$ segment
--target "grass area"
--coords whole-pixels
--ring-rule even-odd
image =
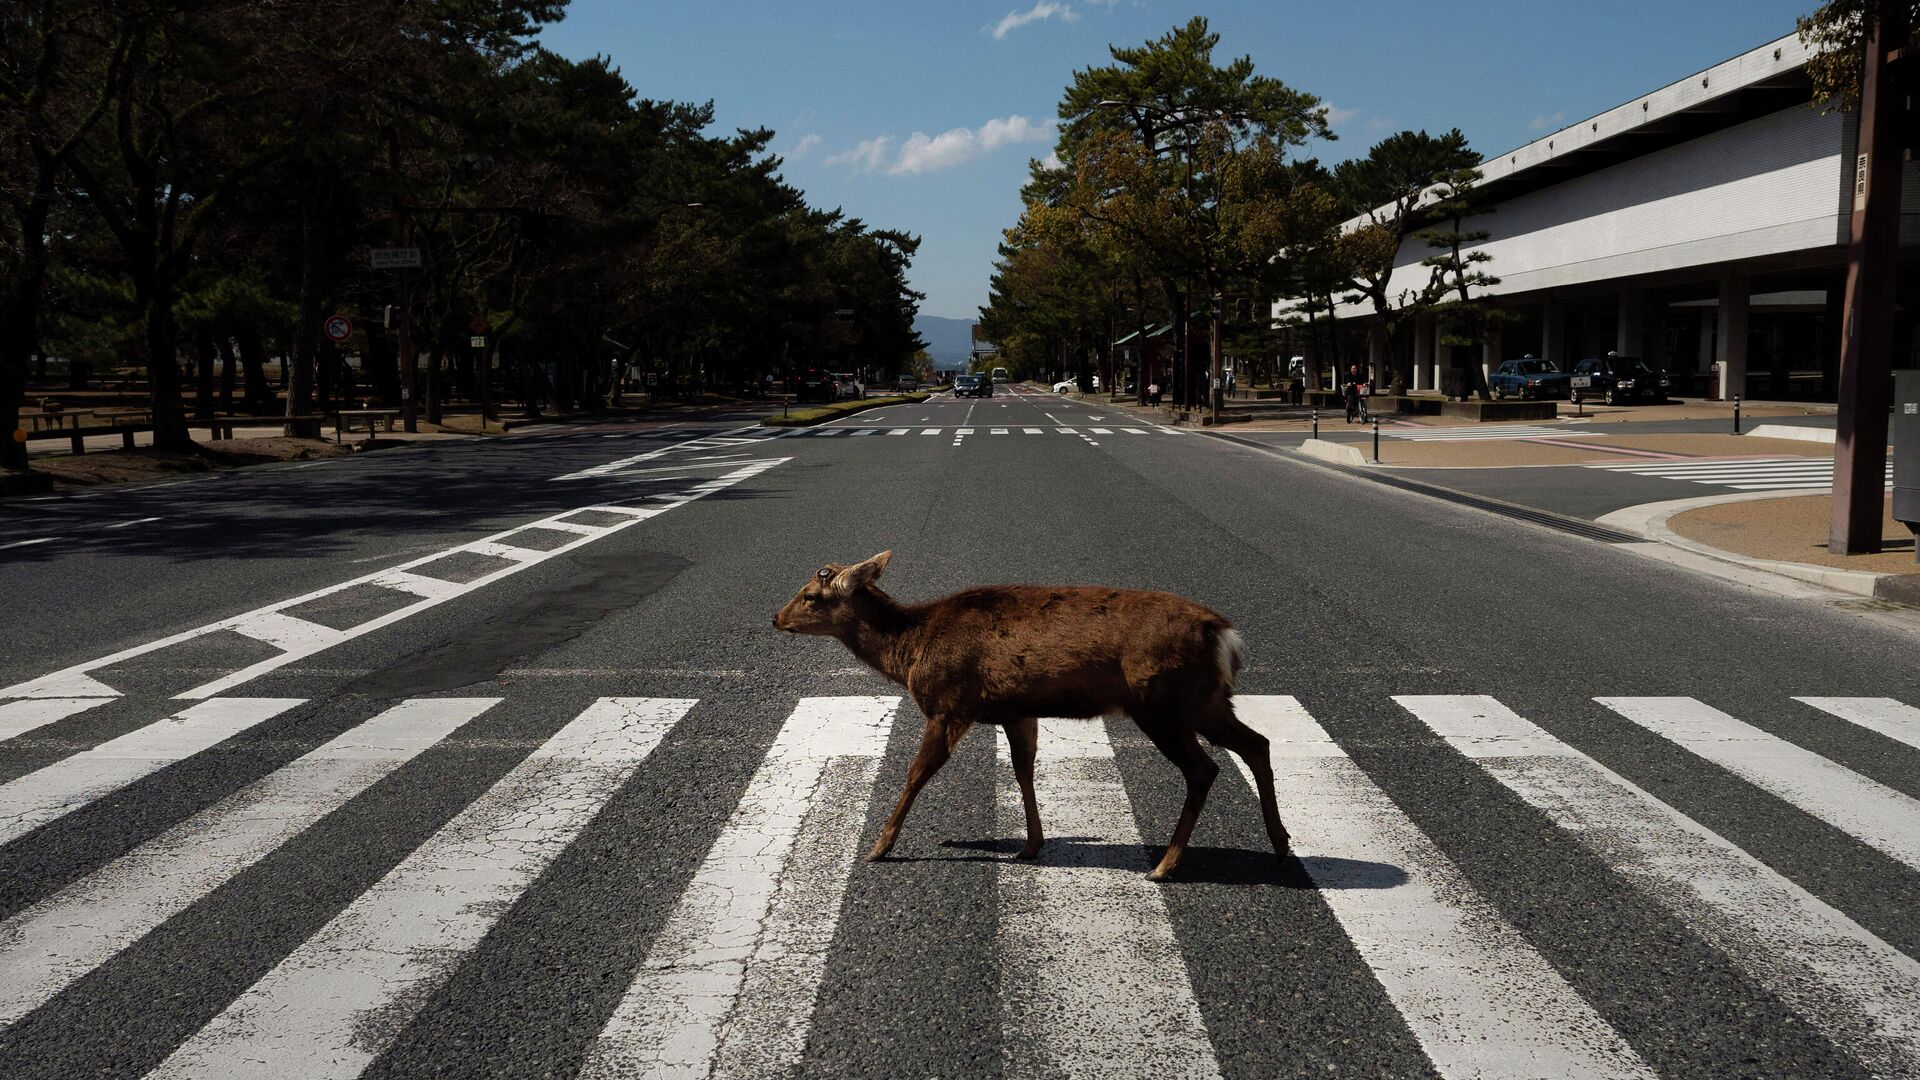
[[[800,409],[790,409],[786,415],[770,415],[761,421],[762,426],[807,426],[817,424],[845,415],[873,408],[899,404],[923,402],[932,396],[924,391],[906,394],[840,402]]]

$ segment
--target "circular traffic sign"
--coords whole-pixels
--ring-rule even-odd
[[[341,314],[336,314],[327,318],[323,324],[323,332],[328,339],[337,343],[346,341],[351,335],[353,331],[353,322],[349,317]]]

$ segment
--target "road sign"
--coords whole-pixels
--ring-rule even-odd
[[[650,388],[657,386],[658,382],[658,373],[649,372],[646,376],[646,386]]]
[[[373,269],[390,269],[417,268],[422,265],[421,254],[419,247],[391,247],[370,249],[370,264]]]
[[[342,314],[334,314],[326,319],[323,324],[323,332],[330,341],[337,343],[345,342],[351,336],[354,327],[351,318]]]
[[[470,336],[470,346],[476,349],[485,348],[487,343],[486,337],[481,335]]]
[[[1576,375],[1570,377],[1570,386],[1575,389],[1583,389],[1592,387],[1592,376],[1588,375]]]

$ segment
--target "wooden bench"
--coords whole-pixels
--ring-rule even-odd
[[[344,432],[353,430],[356,426],[355,421],[364,421],[370,437],[375,433],[375,423],[383,422],[385,431],[392,432],[394,421],[402,414],[400,409],[362,409],[360,410],[340,410],[335,415],[336,425],[336,442]]]

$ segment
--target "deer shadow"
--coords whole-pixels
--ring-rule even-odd
[[[1302,857],[1293,854],[1276,861],[1270,850],[1190,845],[1169,884],[1269,885],[1298,889],[1388,889],[1405,884],[1410,878],[1402,868],[1387,863],[1318,855]],[[1122,870],[1144,873],[1165,849],[1158,846],[1110,843],[1089,835],[1048,837],[1038,859],[1029,864],[1043,870],[1050,866]],[[1023,844],[1018,839],[946,840],[940,845],[957,853],[944,856],[889,856],[883,862],[1012,862]]]

